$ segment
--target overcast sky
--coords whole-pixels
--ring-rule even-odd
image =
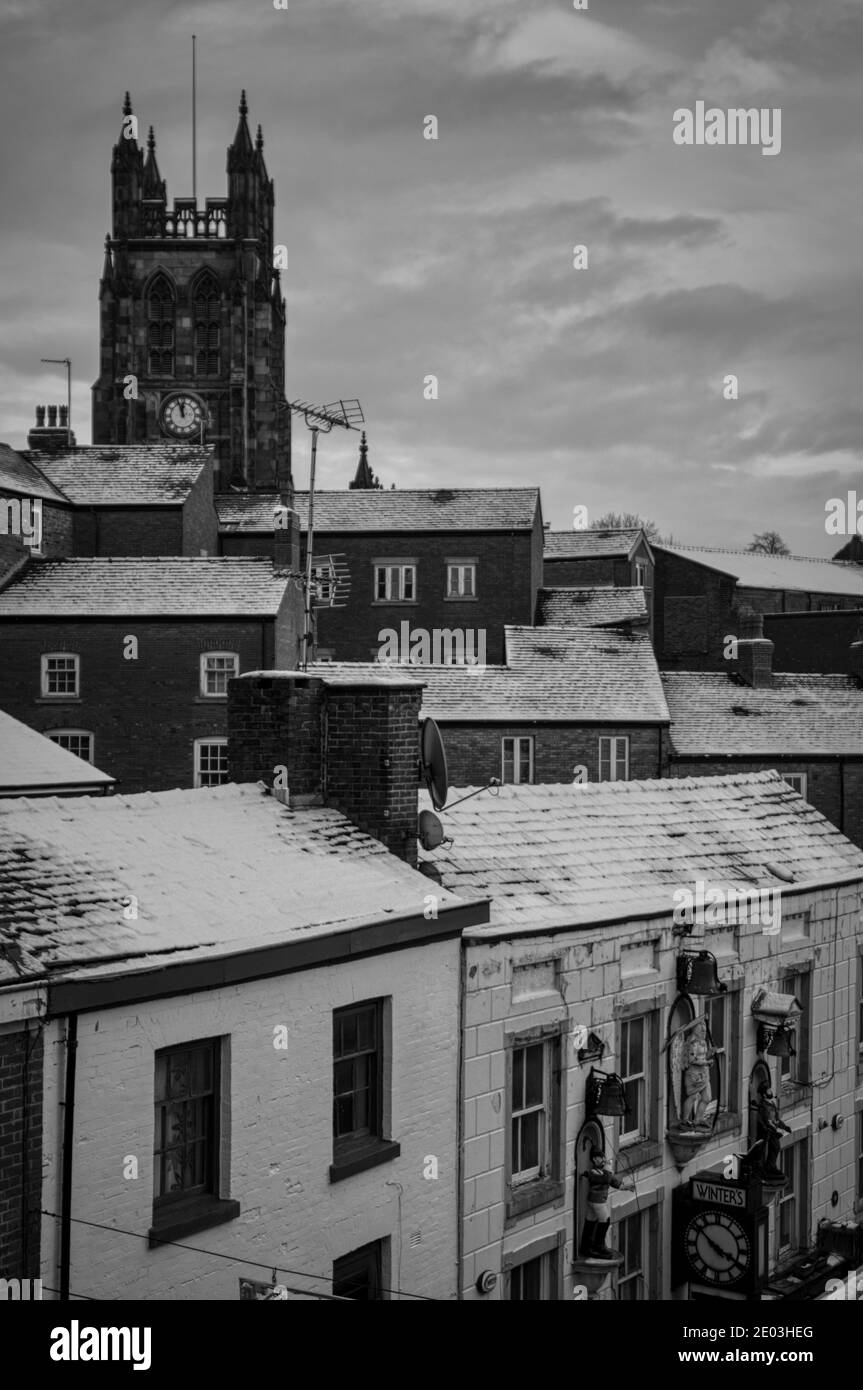
[[[240,89],[247,88],[252,127],[261,122],[276,195],[276,239],[289,247],[287,395],[314,401],[358,395],[367,415],[371,463],[387,486],[541,486],[546,521],[567,529],[574,505],[641,512],[680,542],[745,546],[755,529],[777,528],[796,554],[831,555],[842,542],[825,534],[825,501],[863,484],[861,468],[863,16],[862,0],[590,0],[587,13],[565,0],[290,0],[287,12],[264,0],[145,0],[0,0],[2,439],[23,448],[36,404],[65,399],[65,376],[40,365],[41,356],[73,358],[73,419],[79,443],[90,443],[90,387],[98,372],[98,281],[110,208],[110,156],[127,87],[144,136],[152,122],[169,199],[191,194],[191,33],[198,35],[198,196],[225,195],[225,148],[234,135]],[[673,111],[701,100],[710,105],[781,108],[781,153],[766,158],[758,147],[679,147],[672,141]],[[356,437],[330,435],[319,448],[321,487],[344,487],[355,468]],[[294,434],[294,481],[308,483],[308,435],[301,423]],[[573,245],[588,245],[589,270],[573,269]],[[738,375],[740,400],[723,400],[723,379]],[[439,379],[439,400],[424,400],[423,378]],[[440,123],[437,142],[422,138],[427,114]]]

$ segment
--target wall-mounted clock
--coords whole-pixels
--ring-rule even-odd
[[[741,1222],[734,1216],[723,1210],[707,1208],[694,1215],[685,1227],[684,1246],[687,1259],[698,1280],[718,1287],[734,1285],[748,1273],[752,1256],[750,1240]]]
[[[178,438],[187,438],[200,435],[202,425],[207,422],[203,405],[199,398],[189,393],[175,393],[166,397],[162,403],[160,413],[162,428],[168,433]]]

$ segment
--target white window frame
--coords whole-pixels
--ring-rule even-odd
[[[330,564],[312,565],[312,591],[315,602],[329,604],[333,596],[335,585],[333,569]]]
[[[619,1301],[631,1301],[621,1298],[620,1289],[630,1284],[637,1283],[638,1291],[636,1301],[646,1301],[648,1297],[652,1252],[650,1248],[651,1216],[650,1209],[634,1210],[622,1217],[614,1225],[614,1239],[624,1258],[617,1277],[616,1296]],[[637,1222],[640,1228],[641,1263],[638,1267],[631,1269],[627,1268],[628,1255],[624,1230],[628,1222]]]
[[[229,739],[219,736],[211,736],[194,739],[194,788],[200,788],[206,786],[225,785],[221,782],[211,783],[202,781],[203,773],[201,766],[201,756],[203,747],[218,746],[227,749]]]
[[[415,603],[417,599],[417,560],[404,558],[381,559],[373,560],[373,603]],[[379,594],[379,578],[382,572],[384,576],[384,595]],[[393,586],[395,576],[398,592],[393,596]],[[406,596],[408,586],[411,592]],[[408,573],[411,579],[408,584]]]
[[[510,1180],[513,1188],[549,1176],[552,1169],[552,1154],[551,1150],[553,1123],[552,1060],[553,1052],[553,1038],[527,1040],[513,1046],[513,1078],[515,1073],[515,1055],[537,1046],[542,1049],[542,1100],[538,1103],[517,1108],[515,1094],[511,1095],[511,1111],[510,1122],[513,1127],[525,1116],[540,1114],[540,1137],[538,1145],[539,1163],[523,1170],[515,1168],[517,1159],[514,1150],[511,1155],[511,1169]]]
[[[803,797],[804,800],[808,799],[808,773],[788,773],[782,772],[783,780]],[[798,785],[794,785],[795,781]]]
[[[89,757],[77,752],[72,749],[65,749],[85,762],[94,765],[94,751],[95,743],[94,734],[88,730],[76,728],[59,728],[45,731],[45,736],[62,748],[66,745],[59,743],[59,738],[89,738]]]
[[[630,757],[629,736],[600,736],[598,742],[598,761],[599,781],[628,781],[630,777]],[[624,776],[618,776],[619,750],[621,744],[623,748]],[[607,767],[609,775],[603,776],[603,767]],[[607,748],[607,755],[604,756],[604,744]]]
[[[792,1153],[791,1166],[792,1170],[791,1181],[784,1191],[779,1194],[776,1206],[774,1241],[775,1261],[781,1262],[806,1246],[807,1242],[804,1226],[807,1211],[808,1167],[807,1139],[805,1135],[794,1137],[782,1150],[783,1171],[787,1166],[787,1155]],[[782,1244],[782,1228],[784,1212],[792,1202],[794,1206],[792,1217],[792,1239]]]
[[[224,661],[230,659],[233,663],[233,671],[216,672],[212,674],[224,674],[226,685],[229,678],[236,677],[239,673],[239,654],[231,651],[209,651],[201,654],[200,659],[200,670],[199,693],[202,698],[221,700],[227,700],[227,688],[223,691],[212,691],[207,688],[208,662],[216,659]]]
[[[67,651],[57,651],[42,653],[40,664],[40,685],[42,698],[61,701],[80,698],[81,674],[81,659],[79,654]],[[74,662],[74,690],[61,692],[49,690],[49,677],[48,662],[59,659],[70,660]]]
[[[651,1038],[651,1014],[644,1013],[620,1020],[620,1076],[623,1084],[635,1081],[640,1087],[641,1109],[640,1121],[634,1129],[626,1130],[623,1126],[633,1123],[638,1111],[620,1117],[619,1143],[621,1147],[650,1140],[651,1134],[650,1056]],[[641,1071],[628,1072],[628,1051],[629,1029],[634,1025],[640,1025],[642,1029],[642,1054]]]
[[[477,561],[472,558],[448,558],[445,562],[446,571],[445,592],[445,599],[451,601],[472,601],[477,599]],[[470,589],[466,589],[465,578],[470,575]],[[453,589],[453,573],[456,577],[456,587]]]
[[[501,780],[503,785],[533,785],[535,772],[535,741],[533,735],[523,735],[519,736],[501,736]],[[526,780],[522,778],[520,769],[521,759],[521,743],[527,743],[529,751],[529,774]],[[512,781],[508,782],[506,776],[506,767],[507,759],[506,746],[509,742],[512,746],[512,766],[513,774]]]
[[[639,561],[635,561],[636,581],[636,587],[647,588],[647,581],[648,568],[645,562]]]

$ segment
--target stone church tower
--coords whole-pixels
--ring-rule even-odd
[[[203,208],[192,198],[176,198],[171,208],[156,160],[155,141],[151,126],[145,156],[135,137],[136,125],[128,92],[123,106],[123,127],[112,156],[113,230],[106,240],[100,291],[100,376],[93,388],[93,443],[205,442],[215,444],[217,490],[240,489],[291,492],[291,415],[284,394],[285,303],[273,257],[274,190],[265,166],[261,127],[253,144],[248,125],[246,97],[243,91],[237,131],[227,153],[227,198],[207,198]]]

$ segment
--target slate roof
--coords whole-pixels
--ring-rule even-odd
[[[314,521],[315,532],[468,531],[532,529],[540,502],[538,488],[510,489],[457,489],[442,488],[429,490],[345,490],[315,492]],[[279,502],[278,493],[249,495],[220,495],[215,499],[221,528],[228,531],[271,532],[273,528],[273,509]],[[294,505],[299,514],[301,530],[308,529],[308,492],[296,492]]]
[[[41,470],[37,468],[27,455],[11,448],[8,444],[0,443],[0,492],[6,491],[68,505],[70,499],[57,489]]]
[[[863,754],[863,690],[847,675],[774,673],[772,689],[755,689],[732,682],[725,673],[669,672],[661,676],[672,720],[671,739],[679,756],[793,755],[802,759],[809,755]]]
[[[593,529],[561,531],[546,531],[544,538],[544,558],[548,560],[597,558],[602,557],[630,557],[644,533],[638,528],[619,529]]]
[[[790,590],[856,597],[863,600],[863,567],[815,558],[774,555],[679,546],[664,545],[656,548],[683,559],[687,559],[736,578],[738,587],[775,590]]]
[[[0,985],[50,973],[51,979],[113,974],[263,947],[301,936],[306,940],[374,922],[422,914],[429,882],[332,808],[290,811],[259,785],[228,785],[216,788],[66,800],[18,798],[0,802]],[[137,899],[138,920],[126,920],[122,912],[131,895]],[[446,893],[443,904],[459,905]]]
[[[16,794],[29,795],[85,789],[98,791],[114,782],[113,778],[51,741],[48,737],[0,710],[0,797]]]
[[[511,935],[515,931],[642,917],[652,911],[672,913],[677,888],[692,888],[699,877],[709,884],[740,890],[766,888],[785,892],[851,878],[863,881],[863,853],[772,771],[756,774],[575,785],[506,785],[495,795],[486,792],[438,814],[452,843],[429,853],[420,849],[420,861],[432,861],[442,874],[442,886],[465,897],[493,898],[490,925],[467,929],[466,936]],[[771,866],[793,876],[793,883],[773,872]],[[451,791],[452,800],[473,789]]]
[[[95,558],[89,557],[38,562],[30,565],[0,591],[0,617],[163,616],[272,616],[278,612],[290,579],[274,575],[272,562],[267,558],[168,557]]]
[[[31,450],[23,451],[26,459],[33,463],[76,504],[90,506],[145,505],[175,505],[181,504],[213,457],[214,445],[161,444],[80,446],[58,452]]]
[[[422,714],[444,722],[598,722],[610,724],[663,723],[670,719],[649,634],[597,628],[532,627],[506,626],[505,633],[507,665],[393,665],[393,676],[410,674],[425,684]],[[379,674],[388,668],[376,662],[360,663],[315,663],[310,669],[329,680]]]
[[[646,622],[648,617],[643,587],[624,587],[562,588],[544,588],[539,591],[536,618],[537,625],[565,625],[602,626],[635,622]]]

